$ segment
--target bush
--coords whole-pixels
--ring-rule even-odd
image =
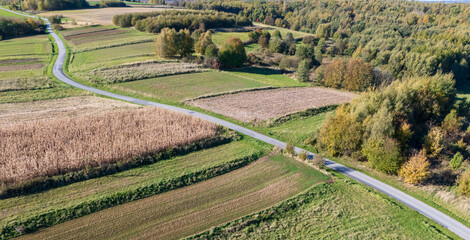
[[[245,48],[243,42],[238,38],[234,37],[230,37],[223,46],[219,52],[218,56],[219,60],[223,67],[227,67],[229,68],[242,66],[246,61],[247,59]]]
[[[453,157],[450,162],[450,165],[453,170],[458,170],[462,165],[463,160],[464,158],[460,152],[457,152]]]
[[[307,151],[303,150],[298,154],[298,158],[299,156],[300,160],[305,161],[309,159],[309,155]]]
[[[212,58],[213,57],[217,57],[218,53],[218,49],[216,45],[214,44],[207,46],[205,52],[204,56]]]
[[[321,155],[317,154],[316,153],[313,157],[313,164],[318,167],[320,168],[320,167],[324,166],[325,162],[324,156],[323,158]]]
[[[400,170],[399,175],[404,178],[404,181],[411,184],[416,184],[420,183],[429,178],[430,174],[430,163],[427,158],[424,150],[422,150],[417,154],[413,155],[408,162],[407,161]]]
[[[382,139],[378,139],[370,138],[366,143],[362,151],[364,155],[368,160],[372,168],[382,172],[393,174],[397,172],[400,169],[402,161],[399,143],[394,139],[390,138]]]
[[[457,192],[462,195],[465,195],[470,196],[470,170],[467,170],[461,175],[457,181]]]
[[[49,17],[48,16],[48,20],[52,23],[50,24],[61,24],[62,22],[62,18],[65,18],[61,15],[53,15]]]
[[[194,47],[195,48],[195,52],[200,54],[203,55],[206,53],[206,50],[209,45],[214,45],[213,41],[212,40],[212,35],[210,31],[208,31],[205,33],[200,35]]]
[[[53,26],[54,30],[59,31],[65,30],[64,29],[64,27],[62,25],[58,24],[53,24]]]
[[[296,69],[298,66],[300,61],[298,57],[294,56],[283,56],[279,64],[279,68],[284,69]]]
[[[289,156],[294,156],[295,154],[295,149],[294,145],[293,145],[289,143],[287,143],[285,148],[284,150],[284,154],[291,155]]]

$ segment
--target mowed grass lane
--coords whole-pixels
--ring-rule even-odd
[[[244,89],[263,87],[270,86],[254,80],[241,77],[225,72],[209,71],[210,72],[194,73],[161,77],[141,80],[110,85],[110,87],[131,94],[136,94],[166,101],[179,102],[204,95],[227,92]]]
[[[100,178],[92,179],[53,189],[44,192],[0,200],[0,226],[19,220],[28,218],[57,209],[62,209],[80,204],[89,201],[105,198],[113,194],[132,190],[158,183],[165,179],[175,178],[188,173],[195,172],[222,164],[258,153],[262,155],[267,151],[266,147],[253,139],[242,139],[244,140],[234,142],[209,149],[196,152],[183,156],[161,161],[153,164],[106,176]]]
[[[187,187],[175,190],[111,208],[43,230],[31,235],[26,235],[21,239],[155,239],[175,239],[194,234],[209,228],[268,207],[304,191],[319,182],[327,180],[327,176],[298,161],[280,155],[265,157],[245,167],[212,179]]]

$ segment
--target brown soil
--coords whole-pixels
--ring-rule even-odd
[[[282,116],[292,113],[308,109],[331,105],[335,104],[339,104],[351,101],[355,95],[351,93],[318,87],[312,88],[289,88],[244,92],[208,98],[199,99],[188,102],[191,105],[215,112],[224,115],[231,117],[244,122],[263,121]]]
[[[0,125],[44,119],[51,119],[65,117],[72,117],[88,115],[95,115],[108,112],[119,109],[132,108],[137,108],[137,105],[115,100],[91,96],[83,96],[81,97],[74,97],[52,100],[37,101],[33,102],[17,103],[0,104]]]
[[[114,29],[103,29],[100,31],[95,31],[87,33],[70,35],[66,37],[65,36],[66,40],[71,40],[79,38],[86,38],[98,36],[114,34],[125,32],[128,32],[128,30]]]

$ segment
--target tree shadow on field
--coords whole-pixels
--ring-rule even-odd
[[[267,68],[252,66],[254,67],[246,67],[237,69],[227,70],[227,71],[231,72],[235,72],[248,73],[262,75],[267,76],[284,74],[285,73],[289,71],[283,70],[268,68]]]

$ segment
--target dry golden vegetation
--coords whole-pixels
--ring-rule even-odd
[[[218,126],[203,120],[170,111],[152,108],[144,108],[135,110],[125,110],[94,116],[89,116],[78,118],[69,117],[45,121],[40,120],[0,126],[0,173],[1,171],[0,182],[7,185],[17,183],[38,177],[51,176],[75,171],[89,167],[101,167],[107,164],[130,160],[136,157],[147,156],[167,149],[185,145],[195,141],[215,136],[218,132]]]
[[[71,117],[75,118],[87,115],[97,115],[111,112],[117,110],[122,110],[132,108],[138,108],[138,105],[115,100],[92,96],[82,96],[78,97],[72,97],[59,99],[17,103],[12,103],[0,104],[0,125],[13,123],[14,124],[21,122],[31,121],[43,119],[49,120],[54,118]]]
[[[270,90],[250,91],[233,94],[224,95],[210,98],[204,98],[190,101],[189,104],[237,119],[246,122],[264,121],[273,118],[308,109],[343,103],[350,101],[355,95],[351,93],[318,87],[312,88],[287,88]]]

